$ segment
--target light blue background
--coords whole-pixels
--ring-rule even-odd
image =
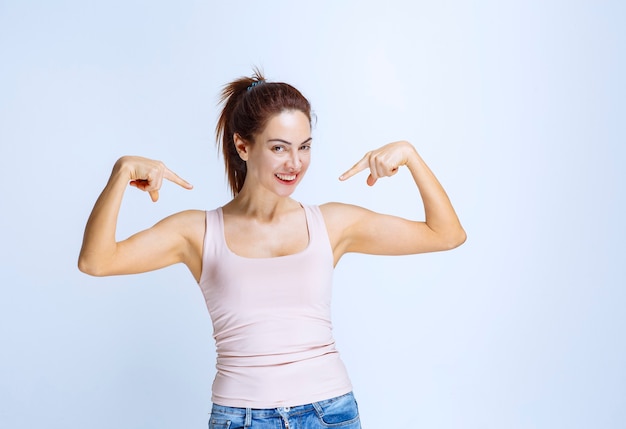
[[[309,96],[318,118],[314,133],[314,163],[296,197],[307,204],[338,200],[410,217],[423,216],[417,194],[406,171],[369,189],[362,174],[342,184],[336,178],[370,149],[401,138],[412,141],[446,187],[468,233],[468,243],[451,252],[398,258],[349,255],[337,267],[334,302],[335,335],[353,381],[365,428],[622,428],[626,420],[625,209],[625,3],[616,1],[387,1],[248,2],[170,1],[0,1],[0,428],[205,428],[215,364],[210,322],[198,287],[182,265],[139,276],[92,279],[75,269],[84,224],[116,158],[127,153],[161,159],[196,186],[190,193],[167,184],[157,205],[133,188],[126,193],[119,228],[120,238],[184,208],[210,209],[227,202],[228,194],[213,138],[220,86],[259,65],[270,79],[291,82]]]

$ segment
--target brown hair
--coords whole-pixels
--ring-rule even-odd
[[[255,136],[262,132],[269,120],[274,116],[284,111],[295,110],[303,112],[311,123],[311,109],[309,101],[295,88],[289,84],[277,82],[267,82],[260,70],[254,69],[253,77],[241,77],[223,87],[219,102],[223,107],[216,126],[216,136],[218,147],[221,143],[226,173],[233,196],[237,195],[243,186],[247,170],[246,163],[240,157],[236,150],[234,142],[235,132],[248,143],[253,143]]]

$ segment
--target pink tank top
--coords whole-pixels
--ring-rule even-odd
[[[212,402],[220,405],[247,408],[270,408],[302,405],[338,396],[350,392],[352,387],[345,368],[336,349],[332,334],[331,313],[331,293],[333,270],[333,255],[322,214],[318,206],[304,206],[309,233],[309,243],[306,249],[296,254],[271,258],[248,258],[236,255],[228,247],[225,240],[222,208],[206,212],[206,228],[200,284],[212,321],[217,353],[217,371],[213,385]]]

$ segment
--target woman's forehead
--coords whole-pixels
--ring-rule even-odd
[[[261,134],[268,139],[281,139],[293,144],[299,144],[311,138],[311,127],[308,117],[303,112],[296,110],[291,111],[284,111],[270,118],[265,128]]]

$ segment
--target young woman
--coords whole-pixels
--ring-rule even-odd
[[[128,184],[147,192],[155,202],[164,178],[190,190],[192,186],[158,161],[129,155],[119,159],[87,222],[79,263],[80,271],[98,276],[140,273],[182,262],[186,264],[201,287],[212,320],[217,351],[217,372],[213,386],[210,428],[361,428],[350,381],[336,350],[331,330],[330,299],[333,269],[343,255],[349,252],[385,255],[402,255],[451,249],[463,243],[466,235],[444,190],[412,145],[405,141],[391,143],[370,152],[339,178],[344,181],[360,171],[369,169],[368,185],[373,185],[380,178],[394,175],[402,165],[409,168],[425,207],[425,222],[376,213],[353,205],[330,203],[319,206],[304,205],[290,197],[308,169],[312,144],[310,103],[298,90],[288,84],[267,82],[259,72],[248,78],[241,78],[225,86],[222,95],[223,110],[215,130],[223,151],[227,175],[234,198],[224,206],[210,211],[188,210],[169,216],[152,227],[117,243],[115,236],[117,219],[124,191]]]

